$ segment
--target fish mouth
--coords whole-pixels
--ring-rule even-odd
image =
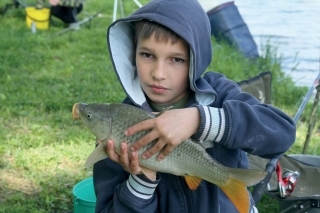
[[[79,103],[75,103],[72,108],[72,116],[73,120],[81,119],[79,110],[79,106],[80,104]]]

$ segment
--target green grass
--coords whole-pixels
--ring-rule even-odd
[[[5,14],[0,16],[1,29],[0,34],[0,111],[0,212],[12,213],[19,212],[71,212],[73,208],[72,188],[77,182],[92,175],[92,170],[84,168],[85,159],[94,147],[95,139],[80,123],[72,121],[71,114],[72,105],[77,102],[106,102],[113,103],[120,102],[125,96],[114,74],[107,50],[106,37],[106,30],[112,20],[113,6],[113,1],[88,0],[83,12],[79,16],[79,20],[98,12],[102,15],[82,26],[81,30],[68,32],[53,38],[49,37],[64,28],[64,23],[54,18],[49,30],[39,31],[34,35],[26,25],[24,8],[10,8]],[[212,64],[208,69],[222,72],[232,79],[238,81],[246,79],[266,70],[271,70],[273,74],[273,103],[293,117],[306,93],[307,88],[299,88],[295,86],[291,79],[282,72],[280,68],[281,59],[275,56],[276,50],[266,44],[266,50],[262,59],[255,63],[250,62],[224,43],[216,43],[213,38],[214,55]],[[307,108],[298,124],[297,140],[288,153],[300,153],[305,139],[310,111],[312,104],[308,104]],[[320,155],[319,138],[319,126],[317,123],[307,154]],[[274,200],[264,197],[259,204],[260,212],[277,212],[277,204]],[[137,8],[132,1],[124,1],[124,15],[131,13],[133,8]],[[0,7],[12,1],[6,0],[0,0]]]

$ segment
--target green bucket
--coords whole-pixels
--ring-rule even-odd
[[[95,212],[95,208],[96,198],[93,185],[93,178],[91,177],[86,179],[85,179],[76,184],[73,189],[74,201],[74,213],[93,213]]]

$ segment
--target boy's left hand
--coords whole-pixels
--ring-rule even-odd
[[[187,139],[194,135],[199,127],[200,123],[200,115],[199,110],[195,107],[187,108],[170,110],[166,111],[161,115],[155,118],[143,121],[127,129],[125,133],[127,137],[135,134],[136,133],[145,130],[151,130],[149,133],[136,142],[131,146],[131,150],[135,151],[146,145],[154,140],[158,140],[157,141],[154,146],[144,152],[142,157],[145,159],[149,158],[160,151],[160,152],[157,158],[159,160],[163,159],[172,152],[174,148]]]
[[[57,6],[60,2],[60,0],[49,0],[49,4],[53,6]]]

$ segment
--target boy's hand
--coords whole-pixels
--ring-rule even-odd
[[[57,6],[60,2],[60,0],[49,0],[49,4],[53,6]]]
[[[123,142],[120,146],[121,146],[120,150],[121,154],[120,155],[116,153],[114,147],[114,143],[112,140],[108,140],[107,143],[106,152],[108,156],[112,161],[116,162],[122,166],[124,170],[130,173],[131,174],[142,174],[142,172],[139,163],[138,157],[138,153],[136,152],[128,152],[128,148],[127,143]]]
[[[132,135],[140,131],[147,130],[151,129],[151,132],[146,135],[132,145],[131,148],[132,151],[136,151],[143,146],[144,146],[154,140],[157,140],[156,144],[145,152],[142,157],[145,159],[149,158],[160,151],[158,157],[158,161],[163,159],[172,152],[174,148],[180,144],[180,143],[194,135],[199,127],[200,123],[200,113],[196,107],[191,107],[193,108],[189,108],[170,110],[166,111],[161,115],[153,119],[143,121],[127,129],[125,133],[128,136]]]

